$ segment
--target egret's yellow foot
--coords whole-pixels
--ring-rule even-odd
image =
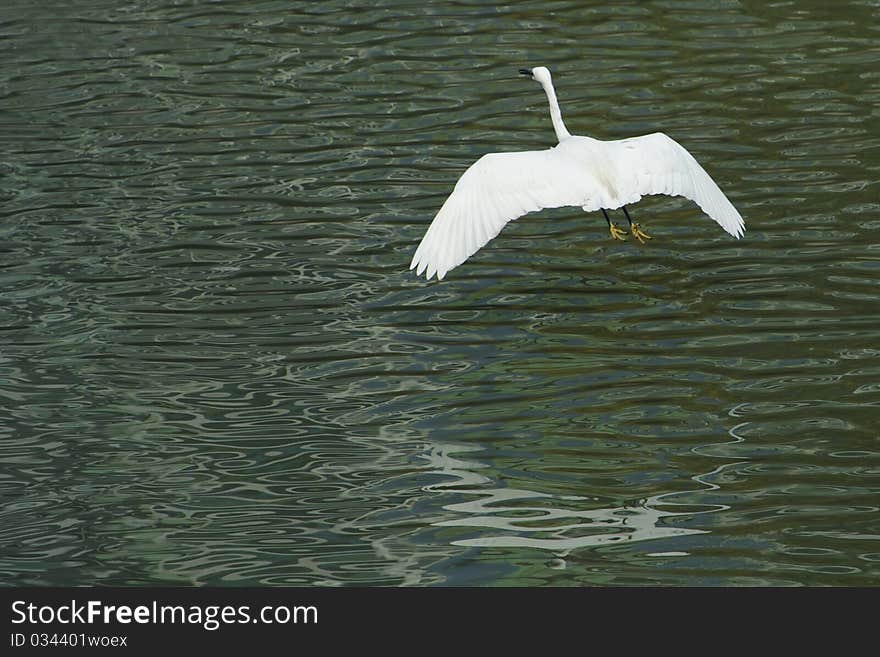
[[[643,231],[637,223],[631,223],[631,233],[640,243],[645,244],[647,240],[653,239],[652,237]]]
[[[627,232],[619,228],[613,223],[609,223],[609,228],[612,238],[623,241],[627,240],[626,239]]]

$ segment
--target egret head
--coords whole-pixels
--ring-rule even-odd
[[[543,85],[550,83],[551,79],[550,71],[545,67],[542,66],[531,69],[520,69],[518,73],[527,76]]]

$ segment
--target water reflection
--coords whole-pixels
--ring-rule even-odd
[[[699,530],[663,525],[664,519],[710,512],[711,510],[676,512],[656,508],[661,504],[670,504],[664,499],[671,495],[653,496],[633,506],[584,510],[562,508],[557,502],[576,503],[588,499],[576,496],[568,496],[560,500],[531,491],[502,489],[479,492],[487,496],[480,500],[446,506],[448,510],[470,515],[465,518],[440,522],[436,526],[462,526],[505,531],[509,533],[453,541],[456,545],[476,547],[528,547],[549,550],[561,557],[578,548],[602,546],[620,541],[640,541],[703,533]],[[520,505],[515,502],[527,502],[535,505]]]
[[[466,459],[461,456],[480,449],[459,444],[441,444],[434,446],[428,457],[435,474],[451,479],[426,488],[438,491],[453,488],[460,494],[473,496],[478,499],[444,505],[444,509],[463,517],[432,523],[438,527],[468,527],[481,530],[478,536],[454,540],[452,544],[469,547],[526,547],[548,550],[561,557],[578,548],[595,547],[626,541],[635,542],[705,533],[706,530],[677,526],[671,519],[719,512],[727,509],[728,505],[679,503],[674,498],[691,490],[658,494],[627,505],[595,508],[595,500],[585,496],[569,495],[555,495],[528,490],[492,487],[492,481],[478,471],[488,466],[475,460]],[[707,490],[718,490],[710,479],[731,464],[723,464],[711,471],[691,478]]]

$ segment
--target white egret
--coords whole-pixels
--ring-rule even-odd
[[[742,217],[712,179],[686,149],[662,132],[614,141],[602,141],[588,137],[571,135],[564,125],[549,71],[545,66],[519,71],[541,84],[548,98],[552,123],[559,143],[548,150],[494,153],[482,156],[464,172],[429,227],[415,253],[410,267],[430,279],[436,274],[441,281],[449,271],[462,263],[498,234],[507,223],[525,214],[547,208],[579,205],[586,212],[602,210],[613,239],[625,240],[627,233],[612,222],[606,211],[622,208],[629,223],[632,236],[642,243],[651,238],[630,218],[626,205],[638,202],[643,195],[660,194],[685,197],[691,200],[733,237],[740,238],[745,229]]]

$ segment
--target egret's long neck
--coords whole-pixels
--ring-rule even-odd
[[[550,112],[553,125],[557,138],[560,142],[565,139],[571,136],[564,123],[562,117],[561,112],[553,85],[551,80],[547,80],[546,82],[542,81],[542,86],[547,96],[550,107]]]

